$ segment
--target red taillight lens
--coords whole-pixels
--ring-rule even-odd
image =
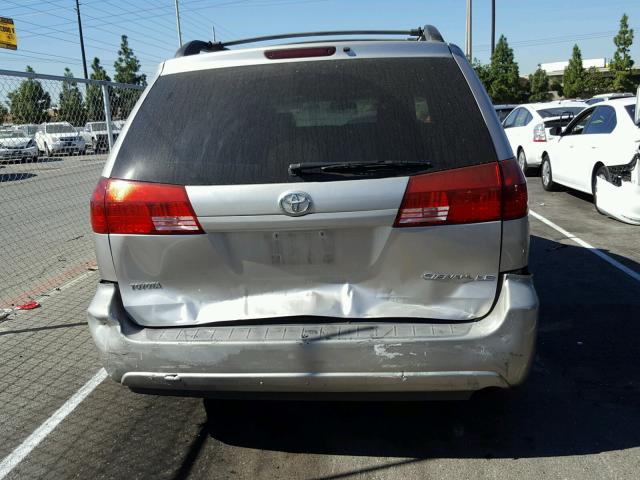
[[[113,179],[101,179],[92,198],[91,206],[92,218],[92,225],[96,233],[129,234],[198,234],[203,232],[190,203],[184,186],[159,184]]]
[[[527,212],[527,201],[526,184],[517,164],[512,160],[504,162],[496,162],[410,177],[404,197],[393,227],[407,227],[485,222],[523,217]]]
[[[90,203],[90,212],[92,228],[94,232],[104,234],[108,233],[108,229],[105,204],[106,189],[108,184],[108,179],[101,177],[92,195]]]
[[[297,58],[312,57],[331,56],[336,52],[336,48],[332,46],[330,47],[320,47],[298,48],[270,50],[264,52],[266,58],[274,60],[279,59],[286,59]]]
[[[520,218],[527,215],[528,211],[528,197],[526,179],[521,169],[514,159],[511,159],[500,162],[502,174],[503,188],[503,203],[502,216],[503,220],[508,220]]]

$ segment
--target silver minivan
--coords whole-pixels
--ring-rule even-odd
[[[111,153],[90,203],[101,280],[88,312],[90,329],[109,375],[136,392],[207,397],[317,394],[396,394],[467,393],[490,387],[510,388],[525,380],[534,352],[539,303],[527,268],[529,235],[526,184],[485,91],[459,47],[445,43],[435,28],[427,26],[403,40],[349,40],[332,31],[331,40],[229,50],[230,45],[192,42],[164,62],[139,101]]]

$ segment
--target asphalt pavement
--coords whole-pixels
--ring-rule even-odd
[[[466,402],[218,402],[207,419],[200,400],[135,395],[107,378],[9,473],[8,478],[180,479],[185,478],[310,479],[456,479],[465,478],[544,479],[637,479],[640,468],[640,379],[638,375],[640,283],[558,231],[532,217],[530,266],[541,302],[538,350],[529,380],[505,398],[485,397]],[[0,325],[0,463],[101,368],[86,327],[84,312],[98,280],[97,273],[89,271],[49,293],[38,310],[18,312]],[[626,225],[598,214],[587,196],[566,192],[544,193],[537,178],[529,178],[530,208],[567,231],[598,248],[636,272],[640,272],[640,227]],[[56,204],[66,192],[59,189],[47,201]],[[75,175],[72,168],[62,175]]]
[[[0,162],[0,260],[0,309],[19,304],[32,297],[36,297],[47,293],[91,268],[95,263],[89,216],[89,197],[96,184],[107,155],[40,157],[38,161],[20,163]]]

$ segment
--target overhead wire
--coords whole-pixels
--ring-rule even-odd
[[[75,34],[54,27],[39,24],[15,17],[17,21],[25,23],[44,29],[60,33],[68,36],[75,37]],[[74,41],[63,39],[46,34],[42,32],[36,32],[28,30],[23,30],[33,34],[24,36],[23,38],[29,38],[35,36],[48,36],[55,39],[72,43],[78,44],[77,40]],[[164,60],[164,57],[159,55],[138,49],[136,49],[137,53],[156,59],[158,61]],[[112,50],[89,43],[85,41],[86,45],[94,49],[111,52]],[[97,39],[90,36],[84,35],[84,39],[105,44],[104,39]],[[141,43],[146,43],[158,49],[158,45],[145,42],[130,36],[131,39]],[[110,30],[106,30],[99,27],[94,28],[112,33],[114,33]],[[55,14],[50,14],[53,16],[59,18],[65,18]],[[46,3],[52,0],[40,0]],[[110,44],[116,47],[120,47],[116,44]],[[4,0],[10,2],[16,4],[11,0]],[[83,12],[83,17],[87,16]],[[36,11],[38,10],[33,8],[31,9]]]
[[[550,37],[509,42],[509,47],[521,47],[519,48],[527,47],[568,43],[575,43],[582,40],[588,40],[602,38],[606,38],[616,34],[616,31],[606,31],[604,32],[596,32],[581,34],[565,35],[567,36]],[[477,51],[485,51],[489,49],[489,45],[478,45],[476,48]]]

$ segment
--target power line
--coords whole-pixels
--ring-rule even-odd
[[[39,56],[19,53],[21,54],[12,54],[11,57],[13,58],[1,58],[3,62],[18,61],[24,61],[23,58],[27,58],[36,59],[42,62],[60,64],[60,59],[57,59]],[[67,60],[66,63],[77,65],[80,65],[80,61],[76,60]],[[1,53],[5,54],[4,52],[0,52]]]
[[[61,33],[65,35],[73,35],[66,31],[49,26],[40,25],[26,20],[15,17],[18,21],[41,28]],[[141,53],[146,56],[162,61],[165,58],[138,49],[138,53]],[[130,36],[128,37],[140,43],[145,43],[155,48],[159,48],[158,45],[145,42],[134,37]],[[96,39],[91,37],[85,36],[87,39],[105,44],[103,40]],[[33,36],[47,35],[43,33],[26,30],[27,32],[35,34]],[[88,44],[91,47],[98,50],[111,51],[100,47]],[[112,31],[99,27],[92,27],[109,33],[113,33]],[[71,42],[68,40],[60,39],[60,38],[49,35],[49,37],[63,41]],[[59,18],[66,18],[55,14],[49,14]],[[46,3],[51,3],[51,0],[40,0]],[[96,18],[85,14],[84,16],[90,18]],[[16,3],[10,0],[5,0],[10,2],[15,4]],[[31,10],[40,11],[32,7]],[[28,38],[31,36],[28,35],[22,38]],[[76,23],[74,21],[70,23]]]
[[[146,20],[146,16],[140,15],[137,10],[123,10],[111,1],[109,0],[102,0],[102,4],[106,3],[120,9],[121,12],[127,14],[131,20],[124,20],[117,24],[126,23],[135,23],[135,20]],[[106,23],[102,22],[100,23],[96,22],[92,24],[87,23],[87,27],[95,28],[100,30]],[[167,42],[168,39],[150,35],[145,33],[145,36],[163,43]],[[136,28],[143,29],[157,33],[157,30],[147,26],[137,23]],[[108,11],[99,7],[92,7],[93,9],[106,14],[106,15],[110,15],[111,12]],[[89,17],[93,20],[101,20],[100,17]],[[171,28],[173,28],[173,21],[171,21]],[[157,47],[157,43],[153,45]]]
[[[52,54],[48,54],[44,54],[48,57],[46,58],[52,57],[61,59],[66,60],[77,61],[79,64],[79,60],[77,58]],[[23,52],[41,55],[44,53],[42,52],[35,51],[23,49],[22,48],[18,51],[17,55]],[[15,51],[8,52],[0,51],[0,53],[5,53],[11,55],[16,55]]]
[[[78,40],[71,40],[55,36],[48,33],[38,32],[31,30],[26,29],[22,29],[22,31],[33,34],[22,37],[24,38],[37,37],[43,36],[49,38],[76,45],[78,45]],[[27,23],[34,26],[48,29],[56,31],[61,33],[65,35],[75,36],[72,34],[58,29],[54,29],[30,22],[23,20],[17,20],[22,23]],[[113,50],[102,47],[97,46],[90,44],[86,44],[96,50],[100,50],[108,52],[113,54]],[[99,42],[105,43],[100,40],[85,36],[85,38]],[[164,60],[160,57],[156,57],[155,55],[148,54],[146,55],[160,59],[158,60]]]
[[[134,23],[134,21],[139,19],[145,21],[151,18],[156,18],[165,20],[170,23],[166,28],[174,29],[174,23],[175,17],[173,11],[169,11],[165,14],[155,15],[144,15],[143,12],[150,11],[156,11],[160,8],[157,5],[152,8],[129,10],[124,11],[120,8],[121,12],[119,15],[126,14],[128,18],[119,22],[122,23]],[[187,13],[191,12],[184,8],[184,3],[181,3],[181,20],[184,21]],[[92,24],[86,23],[87,26],[96,27],[99,25],[107,25],[115,22],[104,22],[98,23],[96,22]],[[138,23],[136,28],[141,28],[157,33],[153,28]],[[221,25],[216,24],[216,27],[235,36],[235,34]],[[197,23],[192,19],[187,20],[191,27],[197,29]],[[103,9],[94,7],[93,8],[105,13],[111,17],[115,16]],[[148,36],[151,38],[155,38],[159,41],[163,42],[167,42],[166,37],[162,38]],[[208,32],[211,24],[203,24],[203,29]],[[111,0],[103,0],[102,3],[106,3],[116,6]],[[172,8],[169,6],[164,4],[164,7]]]
[[[4,6],[2,14],[12,16],[16,14],[22,15],[27,13],[23,12],[18,12],[12,10],[14,9],[25,9],[23,8],[30,9],[36,5],[42,5],[42,3],[46,3],[60,9],[68,8],[68,1],[65,0],[63,5],[52,1],[40,0],[30,3],[19,3],[11,2],[15,6],[10,6],[8,10]],[[74,20],[70,18],[69,21]]]
[[[596,32],[584,34],[560,36],[558,37],[551,37],[510,42],[510,47],[528,47],[566,43],[575,43],[582,40],[588,40],[602,38],[606,38],[616,34],[616,31],[607,31],[605,32]],[[486,51],[491,47],[488,45],[480,45],[477,50]]]

